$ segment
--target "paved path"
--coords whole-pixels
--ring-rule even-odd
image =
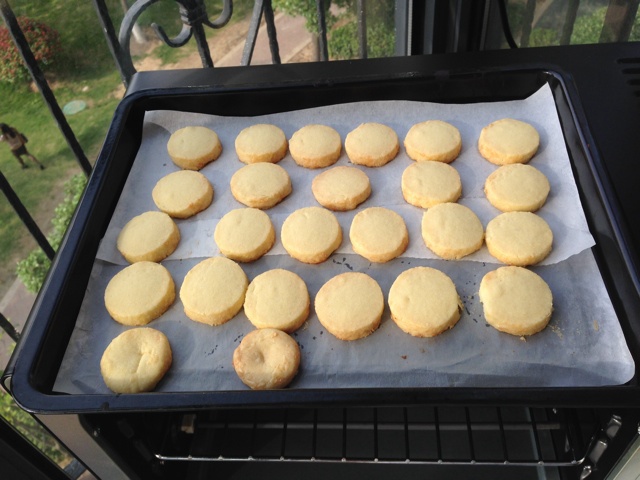
[[[0,311],[12,324],[18,332],[21,332],[35,300],[35,295],[27,291],[23,284],[19,280],[15,280],[5,296],[0,302]],[[0,330],[0,371],[3,371],[14,349],[15,344],[11,337],[2,330]]]

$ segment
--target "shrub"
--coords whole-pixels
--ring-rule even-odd
[[[18,22],[38,64],[43,68],[52,63],[61,49],[61,45],[58,32],[44,23],[25,17],[18,17]],[[29,74],[6,26],[2,26],[0,30],[0,79],[8,82],[25,81],[29,79]]]

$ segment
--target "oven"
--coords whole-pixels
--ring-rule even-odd
[[[312,64],[138,73],[117,111],[80,205],[32,311],[22,339],[5,372],[4,384],[21,406],[31,412],[99,478],[245,478],[264,477],[409,478],[637,478],[640,418],[637,366],[640,355],[640,304],[637,251],[640,241],[637,188],[633,185],[640,171],[634,159],[640,149],[639,48],[636,44],[530,49],[519,53],[503,51]],[[434,105],[474,106],[524,100],[543,88],[550,93],[580,200],[594,245],[588,249],[611,305],[623,343],[626,363],[620,367],[618,347],[587,346],[569,353],[589,362],[577,374],[573,364],[556,366],[526,367],[535,380],[529,382],[508,370],[498,379],[471,374],[436,376],[434,381],[390,375],[380,384],[354,376],[306,384],[275,391],[251,391],[242,388],[202,389],[159,389],[153,393],[116,395],[100,389],[60,390],[58,377],[79,329],[88,284],[95,278],[94,262],[143,143],[146,114],[156,111],[249,118],[259,115],[281,115],[345,104],[377,102],[428,102]],[[578,285],[589,283],[573,265],[562,274]],[[586,326],[600,335],[600,325],[589,320]],[[550,333],[562,340],[567,331]],[[576,301],[589,303],[593,300],[583,296]],[[574,303],[558,306],[561,313]]]

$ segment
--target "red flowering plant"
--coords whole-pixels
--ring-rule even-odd
[[[58,32],[44,23],[25,17],[19,17],[17,20],[38,64],[43,68],[52,63],[61,49],[60,39]],[[26,81],[29,77],[28,71],[14,44],[7,26],[1,26],[0,31],[0,80],[9,82]]]

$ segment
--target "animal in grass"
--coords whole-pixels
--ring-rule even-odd
[[[4,123],[0,123],[0,129],[1,133],[0,138],[0,142],[7,142],[12,153],[17,159],[23,169],[28,168],[28,164],[24,161],[22,157],[25,156],[39,166],[42,171],[45,167],[38,159],[27,150],[26,143],[29,141],[27,137],[14,128]]]

